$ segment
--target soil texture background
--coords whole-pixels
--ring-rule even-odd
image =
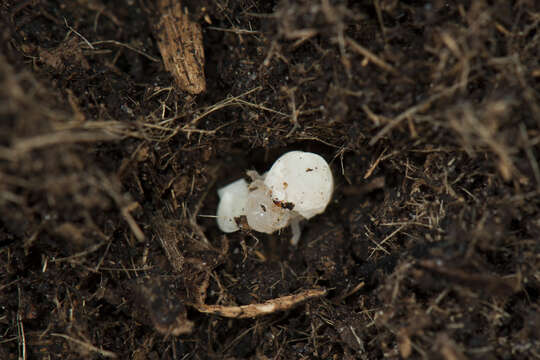
[[[190,0],[180,4],[188,20],[202,29],[205,90],[193,95],[181,88],[166,68],[158,41],[159,7],[151,0],[0,0],[0,359],[449,359],[540,359],[540,2],[533,0],[426,1],[372,0]],[[244,230],[226,235],[216,226],[217,188],[244,176],[247,169],[265,172],[279,156],[292,149],[317,152],[331,164],[336,187],[327,211],[305,223],[298,247],[290,246],[291,229],[269,235]],[[270,301],[277,311],[252,318],[230,312]]]

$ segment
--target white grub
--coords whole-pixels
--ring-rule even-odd
[[[272,191],[272,199],[284,203],[294,204],[294,210],[304,218],[309,219],[318,214],[324,212],[333,192],[333,178],[331,170],[325,159],[316,154],[312,153],[297,151],[292,151],[283,155],[276,161],[268,172],[265,177],[264,183]]]
[[[256,171],[247,171],[248,176],[253,180],[249,187],[243,179],[234,182],[218,190],[220,198],[217,215],[219,228],[225,232],[231,232],[239,230],[234,218],[245,215],[250,228],[256,231],[267,233],[272,233],[291,224],[293,235],[291,241],[292,245],[297,245],[301,234],[300,222],[323,212],[330,201],[333,190],[333,177],[329,166],[325,160],[317,154],[298,151],[291,151],[280,157],[273,165],[269,171],[261,176]]]

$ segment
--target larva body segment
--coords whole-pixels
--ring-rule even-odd
[[[246,208],[246,215],[248,224],[253,230],[265,233],[272,233],[287,226],[289,222],[290,215],[290,211],[282,208],[274,203],[271,196],[271,192],[264,184],[261,180],[256,180],[251,184],[250,189],[252,189],[249,193]]]

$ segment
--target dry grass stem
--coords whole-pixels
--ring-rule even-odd
[[[117,358],[118,356],[113,352],[102,349],[95,346],[87,342],[79,340],[65,334],[57,333],[52,333],[51,336],[58,337],[62,338],[68,341],[78,345],[83,349],[86,351],[99,354],[100,355],[107,358]]]

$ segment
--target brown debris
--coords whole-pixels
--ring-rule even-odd
[[[159,14],[160,12],[158,23],[154,28],[154,32],[163,60],[166,70],[172,74],[179,88],[192,94],[198,94],[206,90],[206,83],[204,71],[205,59],[202,33],[200,25],[190,19],[187,9],[183,7],[180,0],[160,0],[157,2]]]

